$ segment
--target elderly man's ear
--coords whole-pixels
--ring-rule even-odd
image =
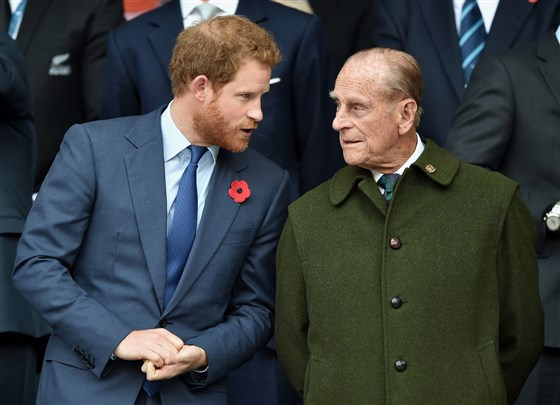
[[[412,99],[408,98],[399,102],[397,109],[398,117],[398,122],[399,130],[400,134],[404,134],[409,132],[414,126],[415,119],[417,108],[416,102]]]

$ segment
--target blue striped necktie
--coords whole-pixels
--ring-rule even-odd
[[[482,16],[476,0],[466,0],[463,5],[461,15],[460,38],[459,42],[462,58],[462,68],[463,68],[465,84],[467,84],[475,65],[484,49],[486,40],[486,33]]]

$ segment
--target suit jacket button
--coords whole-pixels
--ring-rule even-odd
[[[396,237],[391,237],[393,238],[390,238],[389,244],[391,248],[396,250],[400,248],[401,247],[401,243],[400,239]]]
[[[163,328],[164,328],[168,325],[168,321],[164,318],[159,321],[159,326]]]
[[[406,370],[407,366],[407,362],[404,360],[397,360],[394,365],[397,371],[402,372]]]
[[[403,301],[400,297],[396,296],[395,296],[391,298],[391,306],[396,309],[397,309],[401,307],[403,303]]]

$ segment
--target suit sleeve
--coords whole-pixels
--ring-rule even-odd
[[[123,6],[122,0],[105,0],[97,2],[100,3],[95,13],[87,24],[84,35],[84,47],[82,57],[81,67],[82,98],[84,106],[86,121],[94,120],[99,118],[103,96],[103,86],[104,80],[107,45],[107,39],[110,31],[124,21]]]
[[[303,34],[297,54],[294,76],[294,103],[293,110],[295,115],[300,181],[300,187],[302,194],[329,179],[344,163],[337,133],[331,128],[335,113],[335,106],[329,96],[329,91],[334,87],[335,73],[320,22],[318,18],[311,18]]]
[[[464,161],[491,169],[497,170],[507,150],[513,132],[514,112],[514,103],[513,84],[507,69],[500,59],[496,57],[489,57],[479,62],[474,70],[463,102],[456,114],[453,124],[448,137],[446,148]]]
[[[305,376],[309,357],[307,342],[308,318],[305,285],[301,267],[301,260],[292,223],[289,218],[284,228],[279,244],[277,255],[277,280],[276,303],[276,327],[275,332],[276,346],[278,357],[288,379],[298,394],[303,397]]]
[[[62,143],[61,148],[29,214],[18,248],[13,276],[14,285],[22,295],[52,327],[54,333],[61,337],[75,350],[79,348],[88,348],[91,371],[100,378],[111,354],[120,341],[133,330],[97,301],[88,295],[73,277],[73,272],[80,271],[74,265],[87,232],[94,205],[96,186],[96,177],[90,140],[82,126],[76,125],[69,129]]]
[[[513,403],[517,397],[526,379],[537,362],[544,346],[544,317],[539,293],[538,276],[538,267],[536,255],[536,231],[530,212],[521,198],[520,193],[516,191],[510,204],[505,220],[498,249],[498,276],[500,300],[499,357],[505,386],[507,391],[508,403]]]

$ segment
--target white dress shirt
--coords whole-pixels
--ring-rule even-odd
[[[408,159],[395,173],[402,175],[405,169],[411,166],[420,156],[423,152],[425,148],[423,143],[421,139],[416,133],[417,143],[416,147],[413,153]],[[377,184],[377,182],[383,174],[377,171],[372,169],[371,172],[374,178],[374,180]],[[378,186],[379,190],[383,195],[385,191],[383,187]]]
[[[165,171],[166,192],[167,204],[167,230],[169,231],[174,212],[174,208],[180,179],[190,160],[191,154],[188,148],[191,144],[187,139],[179,130],[173,121],[170,112],[172,101],[161,115],[161,127],[163,138],[163,147]],[[209,182],[216,164],[219,148],[218,146],[209,146],[209,151],[204,154],[198,163],[197,176],[197,188],[198,204],[197,227],[200,222],[205,205],[205,201],[208,193]],[[223,191],[227,194],[227,189]]]

